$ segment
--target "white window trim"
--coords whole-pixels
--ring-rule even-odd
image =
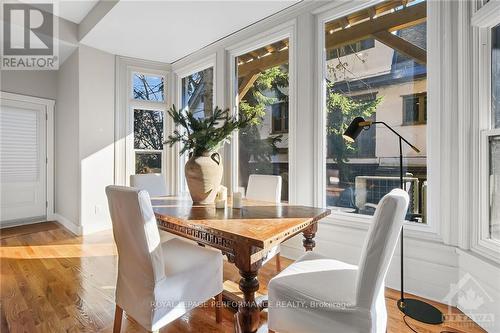
[[[175,79],[176,81],[175,96],[174,103],[178,109],[182,103],[182,79],[197,72],[202,71],[211,67],[213,68],[213,106],[217,106],[217,69],[216,65],[217,61],[217,56],[215,52],[209,56],[185,66],[178,68],[174,68]],[[180,143],[177,143],[173,148],[175,168],[176,182],[175,193],[178,195],[188,195],[188,190],[185,182],[184,165],[187,161],[186,159],[187,155],[179,156],[179,151],[181,150]],[[169,133],[173,132],[174,128],[173,124],[171,124],[172,128],[169,129]]]
[[[296,201],[296,160],[297,156],[296,151],[296,139],[297,135],[296,130],[297,127],[296,122],[297,117],[296,113],[297,105],[296,82],[296,49],[297,23],[295,18],[271,29],[240,42],[225,49],[228,54],[229,68],[229,91],[230,109],[233,115],[238,116],[238,105],[236,102],[238,95],[236,72],[236,58],[239,56],[272,43],[285,39],[289,40],[288,50],[289,52],[289,91],[289,114],[288,151],[289,203],[294,204]],[[229,187],[233,192],[238,191],[239,183],[239,155],[238,130],[232,133],[231,141],[230,156],[231,174]]]
[[[320,81],[317,91],[316,102],[318,106],[318,113],[315,120],[315,131],[316,135],[315,142],[315,179],[314,204],[318,207],[326,207],[326,163],[324,163],[326,154],[326,138],[324,134],[324,130],[326,123],[326,113],[324,109],[326,102],[325,68],[324,33],[324,25],[330,21],[374,5],[382,1],[380,1],[354,2],[342,2],[328,5],[327,11],[318,10],[316,18],[317,64],[316,70]],[[405,235],[432,240],[441,240],[439,211],[434,211],[440,204],[434,204],[432,210],[427,204],[429,214],[426,225],[405,220]],[[427,155],[428,165],[427,169],[428,179],[439,179],[439,163],[428,162],[439,155],[439,149],[435,150],[430,146],[439,147],[440,137],[430,128],[440,128],[439,117],[432,117],[432,112],[428,112],[427,129]],[[324,219],[326,223],[364,229],[368,229],[372,216],[333,211],[331,215]],[[428,0],[427,38],[429,46],[427,52],[440,51],[430,46],[439,44],[438,38],[439,34],[428,33],[438,28],[436,20],[431,19],[440,17],[440,7],[434,5],[432,15],[429,15],[429,4],[433,2]],[[437,93],[428,100],[428,110],[439,110],[441,101]],[[439,191],[439,184],[429,182],[429,197],[433,191]],[[428,79],[430,68],[436,68],[436,65],[431,63],[436,57],[428,56]],[[430,96],[433,90],[429,86],[429,79],[427,91]],[[434,81],[436,86],[441,78],[437,77]],[[428,199],[428,203],[435,200],[439,198]],[[432,173],[434,177],[428,175]]]
[[[115,86],[116,91],[115,116],[115,176],[114,183],[120,185],[130,185],[129,175],[135,174],[134,162],[135,154],[133,144],[133,112],[134,108],[140,108],[150,110],[158,110],[165,111],[167,106],[171,102],[170,85],[170,65],[168,64],[125,57],[117,56]],[[132,96],[132,74],[136,72],[164,77],[165,88],[164,95],[164,102],[155,102],[134,100]],[[170,192],[172,175],[171,174],[171,159],[164,146],[162,157],[162,169]],[[167,117],[164,117],[164,135],[167,135],[166,129]]]
[[[490,1],[475,12],[472,16],[471,22],[474,27],[473,47],[475,51],[474,67],[474,109],[479,111],[474,113],[477,126],[472,129],[479,138],[474,148],[479,159],[476,165],[478,172],[473,173],[477,185],[474,189],[473,203],[474,213],[471,223],[472,233],[471,250],[500,264],[500,242],[489,238],[489,226],[490,222],[489,209],[489,137],[500,135],[500,129],[491,129],[491,122],[492,118],[491,111],[491,29],[500,23],[500,1]]]

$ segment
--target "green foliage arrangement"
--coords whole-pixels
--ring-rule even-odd
[[[224,143],[229,141],[231,133],[236,130],[245,127],[254,122],[257,115],[253,113],[240,114],[239,118],[229,115],[229,109],[223,110],[218,107],[215,108],[212,115],[198,118],[190,111],[177,110],[175,105],[167,111],[177,128],[168,138],[165,143],[171,147],[178,142],[182,143],[182,148],[179,153],[181,155],[187,152],[191,153],[195,156],[200,156],[207,152],[211,152],[217,150]],[[179,126],[182,130],[178,130]]]

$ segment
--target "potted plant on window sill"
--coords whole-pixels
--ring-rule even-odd
[[[228,142],[233,131],[243,128],[254,122],[257,114],[240,115],[239,118],[229,115],[229,109],[223,110],[218,107],[215,108],[212,115],[198,118],[189,110],[177,110],[174,105],[171,109],[167,111],[175,124],[176,128],[168,138],[165,143],[171,147],[177,143],[181,143],[181,149],[179,155],[189,152],[189,159],[185,165],[185,175],[192,200],[196,204],[212,204],[215,198],[221,184],[223,172],[223,167],[221,158],[217,150],[226,142]]]

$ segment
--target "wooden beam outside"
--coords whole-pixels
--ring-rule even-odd
[[[380,32],[394,31],[413,26],[426,21],[426,3],[423,2],[392,13],[381,16],[376,18],[333,33],[326,36],[326,48],[329,49],[338,47],[365,39],[374,34]],[[270,55],[238,66],[238,77],[246,77],[255,70],[262,71],[275,66],[281,65],[288,62],[288,49],[283,51],[274,53]],[[421,62],[424,58],[418,50],[411,53],[414,55],[405,54],[412,57],[418,55],[417,61]],[[409,48],[399,41],[394,43],[407,51]]]
[[[374,33],[373,37],[382,43],[390,47],[407,56],[412,58],[419,63],[425,65],[427,60],[427,54],[425,50],[407,41],[402,38],[391,33],[387,31],[379,31],[381,32]]]
[[[362,40],[375,33],[382,31],[394,31],[413,26],[426,21],[426,3],[423,2],[392,13],[381,16],[374,19],[363,22],[343,30],[337,31],[332,34],[326,34],[326,49],[336,48]]]
[[[238,93],[238,97],[239,101],[243,100],[249,90],[253,85],[259,76],[260,72],[256,69],[255,71],[249,74],[245,77],[244,76],[243,80],[239,86]]]
[[[289,49],[274,53],[270,55],[238,66],[238,77],[244,77],[255,71],[262,71],[266,69],[287,63],[289,59],[289,54],[288,50]]]

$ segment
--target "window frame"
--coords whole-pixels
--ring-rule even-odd
[[[127,69],[127,101],[126,124],[127,124],[125,148],[126,166],[125,168],[126,172],[126,184],[130,183],[129,176],[136,174],[135,166],[136,160],[136,150],[134,144],[134,114],[135,110],[140,110],[159,111],[164,113],[163,129],[164,139],[167,133],[167,116],[166,112],[167,108],[168,92],[169,88],[168,73],[165,71],[139,67],[129,66]],[[152,76],[163,77],[164,87],[164,97],[163,101],[150,101],[135,99],[133,92],[133,79],[135,74],[139,73]],[[166,170],[167,156],[165,149],[165,145],[163,145],[163,149],[161,151],[157,150],[138,150],[141,152],[161,153],[161,174],[165,174]]]
[[[490,188],[489,181],[490,168],[489,151],[490,147],[489,139],[494,136],[500,136],[500,128],[495,129],[492,125],[491,90],[492,86],[491,57],[492,46],[491,42],[491,30],[500,23],[500,17],[494,15],[500,11],[500,2],[491,1],[478,8],[473,12],[471,21],[474,28],[473,45],[476,58],[475,64],[476,68],[474,84],[474,106],[477,111],[477,125],[474,129],[479,136],[478,145],[472,148],[478,152],[479,159],[476,165],[479,172],[474,176],[477,181],[478,186],[475,190],[479,192],[479,196],[474,196],[474,217],[471,222],[472,233],[471,250],[500,264],[500,241],[490,239],[490,222],[489,192]]]
[[[174,103],[179,109],[182,104],[182,79],[197,72],[202,71],[211,67],[213,68],[213,107],[217,106],[217,54],[214,53],[198,61],[188,64],[188,65],[174,70],[175,80],[175,94]],[[178,195],[188,195],[189,191],[187,187],[187,183],[185,182],[184,165],[187,161],[187,154],[180,156],[179,155],[181,148],[181,144],[177,143],[174,147],[174,163],[176,167],[175,173],[176,175],[175,193]]]
[[[421,103],[427,99],[427,91],[423,92],[404,95],[401,96],[402,100],[402,126],[409,126],[426,125],[427,121],[426,116],[426,103]],[[405,101],[406,98],[419,98],[419,107],[417,111],[418,113],[418,120],[409,122],[405,120],[407,111],[405,107],[406,106]]]
[[[280,115],[279,120],[280,130],[275,130],[275,126],[276,120],[273,114],[271,117],[271,134],[288,134],[289,130],[285,128],[286,120],[286,118],[285,113],[288,112],[288,103],[282,101],[271,105],[271,108],[276,105],[280,107]],[[281,110],[282,105],[286,105],[285,104],[287,105],[286,111]],[[281,112],[283,111],[283,115]],[[273,110],[270,111],[273,112]]]
[[[326,137],[325,133],[326,119],[326,75],[325,71],[326,65],[325,34],[324,25],[328,22],[375,5],[384,0],[373,0],[365,2],[351,2],[347,3],[341,2],[316,16],[316,35],[317,49],[316,70],[318,74],[318,86],[316,100],[318,107],[318,113],[315,120],[316,127],[315,150],[315,179],[314,204],[318,207],[326,207]],[[427,196],[427,211],[432,213],[427,215],[426,224],[408,221],[404,222],[405,230],[409,231],[407,235],[434,240],[442,240],[441,231],[440,212],[435,208],[439,206],[439,199],[437,195],[431,199]],[[436,87],[439,83],[440,75],[430,74],[429,68],[437,68],[433,61],[439,57],[428,56],[433,51],[437,52],[441,50],[431,48],[430,44],[438,44],[438,35],[431,32],[439,29],[439,23],[435,19],[440,17],[440,6],[433,7],[436,13],[430,16],[429,5],[432,1],[428,1],[427,12],[427,49],[428,59],[427,64],[428,68],[427,75],[427,92],[431,91],[428,77],[436,75],[433,82]],[[337,225],[367,229],[371,222],[372,216],[332,210],[331,216],[325,218],[325,222]],[[440,123],[438,119],[439,115],[433,118],[428,113],[427,126],[427,160],[435,159],[439,156],[438,150],[430,149],[431,145],[440,145],[440,137],[431,134],[434,128],[439,128]],[[436,175],[431,179],[439,179],[439,162],[427,163],[427,172],[428,192],[434,191],[438,194],[440,185],[431,183],[429,173]],[[428,99],[427,110],[439,110],[441,101],[439,97],[433,95],[433,99]],[[436,202],[430,209],[430,202]]]
[[[236,103],[238,96],[238,81],[236,75],[236,58],[254,50],[285,39],[289,40],[288,49],[289,53],[288,64],[289,68],[288,107],[289,116],[288,137],[288,170],[289,180],[288,187],[289,195],[288,202],[292,204],[296,203],[296,168],[295,164],[296,152],[296,98],[296,81],[295,79],[297,71],[296,66],[296,35],[297,23],[295,18],[271,29],[239,42],[225,49],[229,63],[229,93],[228,97],[231,113],[238,118],[238,103]],[[233,192],[239,191],[239,141],[238,139],[239,131],[237,130],[231,135],[230,160],[231,175],[229,188]]]

